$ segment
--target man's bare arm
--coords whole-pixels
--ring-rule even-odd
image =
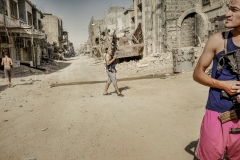
[[[109,65],[113,63],[116,58],[115,55],[111,61],[110,59],[110,55],[108,54],[106,54],[106,64]]]
[[[10,65],[13,65],[12,59],[10,59]]]
[[[221,32],[210,37],[204,49],[203,53],[200,58],[197,64],[193,74],[193,79],[201,84],[214,88],[218,88],[224,90],[229,94],[232,95],[236,94],[238,89],[240,89],[240,87],[235,84],[240,84],[240,82],[238,81],[222,81],[212,78],[206,73],[205,72],[211,63],[213,58],[215,55],[216,54],[224,49],[224,41],[222,37]],[[218,47],[221,46],[222,46],[222,48]]]

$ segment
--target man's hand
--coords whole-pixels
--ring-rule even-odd
[[[234,81],[230,80],[232,81],[221,81],[221,85],[223,90],[227,92],[228,94],[232,96],[233,95],[238,94],[236,93],[240,93],[240,81]]]
[[[237,98],[237,102],[240,103],[240,95],[238,95]]]
[[[116,60],[117,58],[116,54],[115,56],[114,54],[113,59]]]

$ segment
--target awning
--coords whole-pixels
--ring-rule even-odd
[[[45,33],[39,31],[35,29],[32,30],[30,27],[28,28],[12,27],[14,28],[7,28],[8,33],[20,33],[20,37],[36,38],[41,39],[45,39]],[[0,32],[6,32],[6,29],[2,27],[0,28]]]

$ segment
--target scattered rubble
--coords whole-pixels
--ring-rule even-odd
[[[145,57],[140,60],[132,60],[127,62],[127,61],[120,63],[117,64],[117,71],[118,69],[121,74],[124,74],[124,77],[133,77],[138,76],[151,75],[168,73],[172,74],[173,70],[172,68],[173,64],[172,55],[171,53],[154,53]]]
[[[45,131],[49,128],[47,127],[43,128],[42,127],[41,131]]]
[[[37,160],[34,158],[24,158],[24,160]]]

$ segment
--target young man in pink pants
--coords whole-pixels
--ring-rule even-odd
[[[198,145],[196,151],[196,156],[201,160],[217,160],[222,159],[225,153],[227,158],[231,160],[240,160],[240,132],[234,134],[230,132],[231,129],[235,129],[240,130],[240,123],[239,118],[234,118],[226,122],[221,121],[221,114],[226,112],[233,111],[237,113],[238,112],[232,108],[234,104],[232,99],[222,97],[221,92],[224,91],[230,96],[237,95],[240,91],[240,82],[237,74],[232,71],[229,63],[220,63],[224,54],[240,49],[240,0],[230,0],[229,5],[229,9],[226,15],[225,27],[231,29],[229,32],[217,33],[211,36],[208,41],[200,58],[197,64],[193,74],[193,79],[203,85],[210,87],[209,92],[208,98],[206,106],[206,112],[203,119],[200,131],[200,136]],[[213,64],[211,78],[205,71],[210,65],[213,60]],[[236,99],[236,103],[240,103],[240,94]],[[219,64],[223,65],[219,67]]]

